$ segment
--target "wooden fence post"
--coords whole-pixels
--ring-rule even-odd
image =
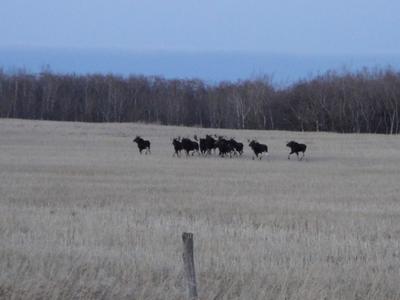
[[[184,270],[184,274],[186,278],[188,289],[188,300],[198,299],[197,290],[196,280],[195,273],[195,269],[193,253],[193,233],[182,233],[183,247],[183,254]]]

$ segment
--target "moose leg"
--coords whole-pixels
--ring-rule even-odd
[[[303,156],[299,159],[302,160],[304,158],[305,154],[305,152],[303,152],[302,155]]]

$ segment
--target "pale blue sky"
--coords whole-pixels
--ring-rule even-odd
[[[22,49],[26,51],[35,48],[53,48],[59,50],[74,48],[96,50],[129,51],[145,53],[161,51],[199,53],[254,53],[258,55],[289,55],[293,56],[311,55],[345,57],[336,59],[334,67],[351,63],[360,56],[369,56],[368,60],[381,65],[394,64],[397,68],[399,60],[394,61],[389,57],[400,56],[400,0],[394,0],[204,0],[6,0],[0,0],[0,49]],[[253,72],[279,72],[279,70],[261,67],[255,61],[254,66],[249,66],[244,77]],[[42,59],[26,62],[23,66],[34,69],[39,65],[48,63],[45,54]],[[0,59],[0,66],[9,67],[19,61],[19,57],[15,57]],[[317,71],[326,67],[310,63],[309,67],[303,69],[304,73]],[[146,73],[146,70],[132,68],[133,72]],[[195,72],[186,72],[182,76],[196,76]],[[161,68],[156,72],[161,75],[168,72]],[[190,71],[190,63],[186,62],[185,68]],[[62,62],[54,54],[53,61]],[[110,72],[120,72],[111,67]]]
[[[400,1],[395,0],[245,0],[99,0],[0,0],[0,46],[34,46],[96,48],[118,48],[136,50],[151,50],[235,51],[254,51],[259,52],[305,54],[347,54],[400,53]]]

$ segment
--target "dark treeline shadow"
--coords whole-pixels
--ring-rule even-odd
[[[281,88],[275,87],[268,78],[264,78],[233,82],[222,82],[211,86],[200,80],[172,80],[159,77],[102,75],[98,74],[91,75],[57,74],[47,71],[35,75],[24,71],[9,74],[0,70],[0,117],[48,120],[95,122],[138,122],[220,128],[341,132],[397,134],[400,130],[400,73],[388,68],[372,71],[367,69],[357,72],[346,72],[338,73],[331,71],[317,77],[299,81],[287,87]]]

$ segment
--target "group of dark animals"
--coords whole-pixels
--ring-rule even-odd
[[[191,154],[197,153],[205,156],[210,154],[218,149],[220,157],[228,156],[232,157],[232,155],[239,156],[243,154],[243,144],[236,141],[232,138],[228,140],[221,136],[215,136],[215,138],[210,135],[206,135],[205,138],[198,139],[197,136],[194,136],[194,141],[187,138],[175,138],[171,141],[174,147],[174,155],[180,157],[181,151],[185,152],[187,156]]]
[[[227,139],[221,136],[216,136],[206,135],[205,138],[198,139],[197,136],[194,136],[194,141],[188,138],[175,138],[171,141],[174,148],[174,154],[172,155],[180,156],[182,151],[186,152],[186,156],[193,155],[195,152],[204,156],[210,155],[218,149],[219,152],[219,156],[224,157],[229,155],[229,157],[236,156],[241,156],[243,153],[243,143],[237,142],[233,138]],[[303,160],[307,146],[305,144],[301,144],[294,141],[289,141],[286,146],[291,150],[288,156],[288,160],[292,154],[296,154],[299,160]],[[253,151],[256,157],[261,160],[264,152],[268,155],[268,146],[260,143],[255,140],[249,140],[249,146]],[[151,153],[150,148],[150,141],[142,139],[139,135],[132,141],[138,144],[140,155],[144,149],[146,154]],[[299,153],[303,153],[300,158]]]

